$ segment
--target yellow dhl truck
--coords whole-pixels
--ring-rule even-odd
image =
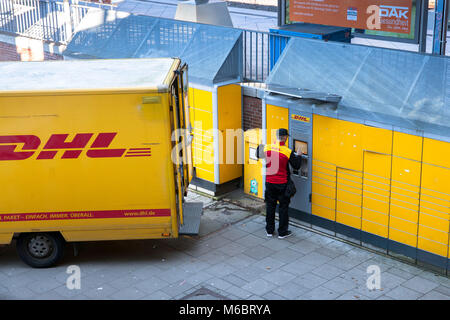
[[[184,202],[192,173],[189,125],[189,107],[187,103],[187,67],[178,59],[163,58],[157,59],[81,60],[42,62],[0,62],[0,173],[2,184],[0,195],[0,244],[10,244],[15,238],[18,254],[23,261],[33,267],[50,267],[62,257],[66,242],[108,240],[173,238],[182,233],[191,234],[198,232],[202,204]]]

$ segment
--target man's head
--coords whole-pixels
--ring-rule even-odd
[[[277,140],[280,142],[286,142],[287,138],[288,140],[289,133],[288,135],[288,130],[283,128],[281,128],[277,130]]]

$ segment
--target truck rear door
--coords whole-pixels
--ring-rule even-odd
[[[173,131],[172,135],[173,147],[173,152],[177,155],[172,157],[174,161],[175,171],[175,178],[178,219],[180,226],[179,230],[180,234],[198,234],[201,212],[203,208],[203,203],[188,203],[184,202],[184,196],[187,195],[187,190],[192,174],[192,160],[191,143],[192,137],[189,126],[189,114],[187,92],[187,65],[183,65],[180,69],[176,71],[177,75],[171,87],[171,92],[173,123]]]

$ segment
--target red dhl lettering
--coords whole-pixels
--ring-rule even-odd
[[[310,118],[304,116],[293,114],[292,115],[292,119],[295,120],[306,122],[310,122]]]
[[[166,217],[170,217],[171,213],[171,209],[136,209],[134,210],[118,210],[96,211],[74,212],[54,212],[32,213],[4,214],[0,214],[0,222],[36,221],[49,220],[59,220],[82,219],[99,219],[122,218]]]
[[[109,147],[118,132],[111,133],[99,133],[93,141],[94,133],[77,133],[70,142],[68,140],[69,134],[52,134],[46,142],[42,150],[38,150],[41,143],[41,139],[34,135],[18,135],[0,136],[0,160],[23,160],[28,159],[37,154],[36,160],[46,160],[55,159],[58,152],[62,152],[61,159],[77,159],[84,151],[88,158],[108,158],[131,157],[151,157],[151,148],[123,148],[113,149]],[[21,151],[16,151],[18,145],[22,145]],[[93,140],[92,144],[87,149],[88,143]]]

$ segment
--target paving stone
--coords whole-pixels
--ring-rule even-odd
[[[382,295],[377,298],[375,299],[378,300],[395,300],[394,298],[384,295]]]
[[[308,264],[312,265],[316,267],[325,264],[331,260],[331,258],[316,252],[312,252],[305,255],[301,258],[301,261],[307,264]]]
[[[222,277],[222,279],[238,287],[241,287],[249,282],[249,281],[243,279],[233,274],[229,274],[229,275]]]
[[[332,300],[337,298],[340,294],[334,291],[329,289],[322,286],[321,286],[311,290],[304,294],[299,296],[298,299],[303,300]]]
[[[338,300],[370,300],[370,298],[358,293],[353,292],[350,290],[336,298]]]
[[[257,279],[243,286],[242,289],[243,289],[252,293],[255,295],[263,295],[268,292],[272,290],[276,287],[276,285],[266,280],[262,279]]]
[[[106,283],[117,289],[123,289],[129,287],[143,281],[133,274],[129,274],[124,276],[119,277],[115,280],[102,283],[101,285],[97,286],[96,287],[101,287]],[[93,288],[96,289],[95,287]]]
[[[402,286],[399,286],[386,293],[386,296],[388,296],[397,300],[415,300],[423,296],[423,294],[418,292]]]
[[[169,283],[157,277],[152,276],[146,280],[142,281],[135,285],[136,288],[141,291],[147,294],[154,293],[154,292],[163,288],[169,285]]]
[[[241,253],[247,250],[248,248],[244,246],[234,242],[231,242],[219,248],[218,250],[230,256],[233,256]]]
[[[386,272],[381,272],[380,277],[381,287],[384,288],[392,289],[400,285],[403,285],[408,281],[403,278],[400,277],[393,274],[388,271],[384,271]]]
[[[267,293],[262,296],[263,299],[268,300],[285,300],[286,298],[277,294],[272,291],[271,291]]]
[[[321,247],[313,251],[323,255],[329,257],[333,259],[341,255],[342,255],[342,253],[334,249],[326,247]]]
[[[88,297],[88,298],[97,300],[102,299],[110,299],[110,295],[111,296],[119,292],[121,290],[107,284],[105,284],[100,287],[96,288],[92,288],[87,290],[83,290],[83,295]]]
[[[130,288],[126,288],[119,291],[110,296],[110,299],[119,300],[137,300],[143,298],[146,294],[143,292],[135,288],[131,287]]]
[[[218,250],[214,250],[200,256],[198,256],[198,259],[202,261],[211,264],[209,265],[214,265],[218,263],[221,263],[225,261],[230,259],[230,256]]]
[[[36,275],[26,274],[20,274],[18,275],[9,277],[3,281],[2,280],[2,285],[9,289],[19,288],[21,287],[25,287],[34,282],[37,280]]]
[[[230,265],[239,269],[242,268],[247,267],[253,264],[259,260],[257,260],[248,256],[244,254],[241,254],[230,258],[225,261],[225,263]]]
[[[249,248],[252,247],[260,245],[266,241],[267,241],[267,239],[263,239],[251,234],[250,234],[246,236],[235,240],[235,242],[240,244]]]
[[[343,270],[348,270],[352,269],[356,267],[362,263],[362,261],[352,258],[342,255],[341,255],[336,258],[333,259],[328,262],[327,263]]]
[[[266,300],[261,296],[257,295],[253,295],[247,300]]]
[[[185,280],[195,285],[199,285],[200,284],[208,281],[209,279],[214,278],[214,276],[207,272],[197,272],[186,278]]]
[[[331,279],[336,277],[344,273],[344,270],[338,268],[328,263],[320,265],[318,267],[312,270],[312,274],[313,273],[323,278],[327,279]]]
[[[434,290],[431,290],[421,297],[420,296],[419,300],[450,300],[450,296],[446,295]]]
[[[273,254],[275,252],[274,251],[266,247],[262,246],[258,246],[250,248],[249,248],[243,252],[243,254],[248,256],[257,260],[261,260]]]
[[[236,225],[237,228],[243,231],[250,233],[250,234],[256,232],[256,231],[261,229],[261,224],[250,220],[251,221],[247,221],[241,222],[237,224]]]
[[[440,285],[433,290],[434,291],[436,291],[440,293],[445,295],[450,296],[450,288],[446,286],[442,285]]]
[[[289,248],[291,249],[299,252],[306,255],[306,254],[310,253],[319,248],[320,248],[320,245],[314,243],[308,240],[302,240],[297,243],[288,247]]]
[[[382,263],[380,260],[372,258],[363,262],[356,267],[360,268],[362,270],[367,271],[367,269],[371,266],[376,266],[380,268],[380,272],[383,273],[388,271],[391,267],[392,266]]]
[[[222,247],[227,245],[228,244],[232,243],[232,241],[222,236],[218,235],[214,235],[214,236],[207,239],[201,241],[201,244],[207,247],[214,249],[222,248]]]
[[[195,285],[190,283],[186,281],[181,281],[183,282],[172,284],[171,284],[168,286],[161,289],[162,291],[172,297],[174,297],[178,295],[183,294],[188,290],[195,286]]]
[[[248,232],[235,228],[227,228],[221,235],[225,238],[234,241],[238,239],[239,239],[248,235]]]
[[[229,282],[226,281],[219,278],[211,278],[206,281],[206,283],[213,287],[214,287],[221,290],[225,290],[233,285]]]
[[[439,286],[438,282],[431,281],[419,276],[417,276],[403,283],[402,286],[416,291],[424,294],[430,291]]]
[[[180,265],[180,268],[185,271],[190,273],[195,272],[200,272],[200,271],[210,267],[210,264],[199,259],[193,258],[194,259],[190,259],[189,262],[184,263]]]
[[[308,272],[303,274],[296,277],[293,281],[298,284],[305,288],[310,289],[316,288],[327,282],[328,280],[316,275],[311,272]]]
[[[159,291],[158,291],[143,297],[142,300],[170,300],[171,298],[169,295],[163,292]]]
[[[297,260],[303,256],[303,254],[297,251],[287,248],[279,250],[278,250],[274,253],[270,255],[270,257],[281,262],[285,263],[289,263],[294,261]]]
[[[335,278],[330,280],[322,285],[324,287],[333,290],[334,292],[342,294],[356,287],[356,285],[352,282],[343,278],[337,277]]]
[[[361,294],[370,298],[371,299],[376,299],[390,292],[392,290],[390,289],[381,288],[379,289],[373,289],[369,290],[365,284],[365,283],[358,286],[353,290],[353,291],[358,294]]]
[[[411,273],[404,270],[400,269],[397,267],[392,267],[386,270],[392,274],[393,274],[406,280],[408,280],[414,277],[415,277],[415,275]]]
[[[41,279],[37,281],[30,283],[29,283],[27,287],[31,289],[34,292],[38,294],[42,294],[50,291],[56,288],[57,288],[63,284],[65,284],[65,282],[61,282],[51,278],[49,279]]]
[[[196,258],[204,255],[214,250],[210,247],[209,246],[203,245],[200,243],[196,243],[195,246],[193,246],[183,252],[193,257],[197,257]]]
[[[5,299],[21,299],[19,300],[26,299],[30,299],[34,297],[38,297],[35,292],[26,287],[15,287],[13,288],[8,288],[8,292],[6,295]]]
[[[50,300],[55,301],[60,300],[64,300],[68,299],[64,296],[60,295],[54,291],[53,290],[48,292],[46,292],[43,296],[42,294],[40,300]]]
[[[425,269],[423,272],[417,275],[418,276],[434,282],[439,284],[440,285],[450,286],[450,278],[445,276],[441,274],[437,274],[429,271],[425,271]]]
[[[284,263],[272,258],[273,257],[267,257],[263,259],[258,261],[255,263],[253,265],[262,269],[268,272],[271,272],[279,268],[284,265],[286,264]]]
[[[362,286],[366,287],[367,280],[370,275],[365,271],[357,268],[353,268],[339,275],[339,277],[353,282],[356,286],[360,287]]]
[[[230,294],[235,296],[241,299],[249,299],[250,296],[252,296],[252,293],[238,286],[234,285],[228,287],[225,291]]]
[[[233,274],[236,276],[248,282],[251,282],[260,278],[264,275],[268,273],[260,268],[253,266],[249,266],[236,270]]]
[[[298,284],[293,282],[288,282],[290,283],[285,283],[272,290],[275,294],[281,296],[286,299],[292,299],[290,300],[296,299],[300,296],[301,296],[305,294],[310,290]]]
[[[293,262],[292,262],[281,267],[281,269],[286,271],[297,275],[301,275],[309,272],[316,268],[310,264],[306,264],[297,260]]]
[[[227,264],[221,263],[219,263],[205,270],[207,272],[214,276],[219,277],[223,277],[225,276],[236,272],[237,268]]]
[[[293,274],[282,270],[276,270],[274,271],[269,273],[263,276],[262,278],[271,282],[279,286],[283,285],[292,280],[297,276]]]
[[[284,241],[282,241],[286,239],[278,239],[278,238],[274,236],[273,238],[269,239],[267,239],[267,241],[261,244],[263,246],[275,251],[278,251],[283,249],[292,245],[290,242]]]
[[[66,285],[65,284],[54,289],[52,290],[55,292],[59,295],[64,297],[67,299],[72,299],[77,296],[78,296],[83,293],[83,291],[89,290],[89,288],[84,288],[81,282],[81,288],[79,289],[73,288],[75,289],[68,289]]]
[[[108,283],[113,281],[117,278],[110,276],[112,275],[106,275],[100,271],[95,273],[89,274],[86,276],[82,276],[81,279],[81,284],[82,288],[87,288],[85,289],[91,288],[98,287],[104,284],[104,283]]]

